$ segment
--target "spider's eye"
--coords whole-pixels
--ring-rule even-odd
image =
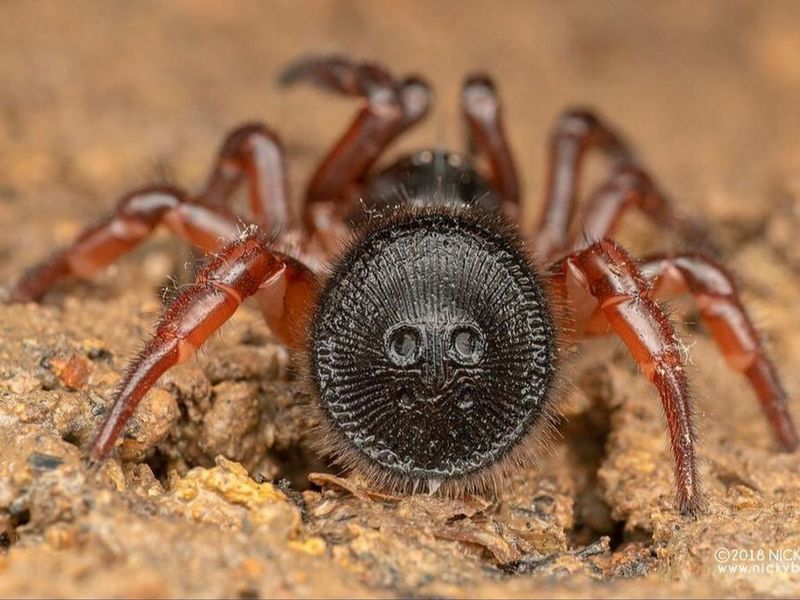
[[[458,364],[466,366],[472,366],[478,364],[482,358],[484,354],[486,344],[483,334],[477,327],[470,325],[461,325],[452,330],[448,347],[448,354],[451,359]]]
[[[402,367],[414,364],[420,358],[422,345],[419,331],[415,328],[407,325],[401,325],[390,329],[386,336],[386,352],[390,360],[394,365]]]

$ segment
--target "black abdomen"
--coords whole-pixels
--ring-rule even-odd
[[[555,369],[556,351],[554,328],[542,281],[516,238],[498,221],[470,211],[435,208],[405,210],[373,223],[334,267],[321,296],[310,334],[309,361],[314,388],[327,428],[327,447],[346,466],[359,468],[380,485],[414,490],[420,485],[434,491],[441,483],[472,480],[519,452],[544,418]]]

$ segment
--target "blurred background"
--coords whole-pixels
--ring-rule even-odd
[[[432,81],[438,97],[431,117],[400,142],[403,147],[437,144],[460,148],[462,137],[456,98],[464,73],[482,68],[496,76],[506,107],[507,126],[531,207],[539,202],[543,181],[546,140],[552,122],[564,107],[577,104],[595,107],[627,135],[677,202],[688,210],[703,210],[711,219],[757,218],[768,198],[796,187],[800,163],[800,3],[789,1],[634,2],[466,1],[419,2],[338,0],[249,2],[187,1],[94,2],[78,1],[3,2],[0,6],[0,207],[2,277],[41,256],[45,248],[72,238],[78,224],[102,213],[123,190],[165,176],[193,190],[200,185],[221,139],[230,128],[246,120],[263,120],[280,131],[290,152],[293,188],[297,194],[314,163],[345,126],[356,108],[352,100],[325,96],[309,88],[281,90],[275,76],[286,62],[306,53],[339,52],[386,63],[398,73],[421,72]]]

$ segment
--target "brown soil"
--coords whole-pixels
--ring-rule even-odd
[[[566,399],[562,437],[537,470],[519,473],[497,498],[392,497],[367,489],[357,478],[339,479],[310,451],[305,403],[285,352],[274,343],[255,310],[243,309],[197,359],[167,374],[134,417],[118,456],[97,473],[87,471],[82,454],[102,418],[120,371],[149,331],[160,306],[160,290],[191,277],[187,249],[162,233],[91,283],[72,283],[52,292],[42,305],[0,306],[0,596],[531,596],[800,595],[800,557],[783,554],[785,573],[720,573],[717,550],[800,550],[800,455],[778,454],[750,389],[727,369],[702,327],[681,327],[692,358],[708,511],[694,521],[674,512],[670,458],[658,399],[616,342],[603,339],[586,344],[571,373],[577,387]],[[434,143],[456,146],[461,140],[455,97],[464,72],[480,68],[495,74],[506,102],[509,127],[531,206],[538,204],[548,126],[562,108],[575,102],[594,106],[625,130],[681,209],[706,218],[762,327],[793,399],[800,390],[800,254],[794,244],[800,231],[800,4],[726,1],[705,3],[339,2],[3,3],[0,7],[0,279],[3,285],[110,208],[115,194],[158,177],[198,186],[224,132],[241,121],[263,119],[280,129],[288,146],[295,190],[351,114],[353,103],[306,90],[283,92],[273,83],[280,65],[302,53],[337,50],[384,61],[400,72],[423,71],[436,84],[438,100],[435,115],[401,142],[404,148]],[[671,239],[633,217],[621,238],[636,252],[663,248]],[[689,304],[677,303],[675,313],[697,320]]]

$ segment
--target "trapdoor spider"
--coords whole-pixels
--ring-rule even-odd
[[[654,256],[638,262],[609,237],[623,212],[635,207],[658,224],[695,239],[702,232],[690,219],[680,218],[618,134],[588,111],[568,110],[557,121],[552,134],[543,212],[536,230],[520,225],[520,190],[494,84],[484,74],[466,78],[460,98],[471,150],[465,155],[428,149],[406,156],[376,174],[371,168],[395,139],[425,116],[432,100],[429,85],[419,77],[394,78],[384,67],[336,57],[313,57],[296,62],[282,74],[282,83],[307,82],[325,90],[361,99],[361,107],[353,123],[317,167],[309,183],[300,215],[295,215],[287,188],[284,152],[276,133],[262,124],[248,124],[233,131],[224,142],[205,188],[195,196],[171,186],[150,186],[125,195],[108,218],[85,231],[75,242],[30,271],[10,291],[12,302],[35,301],[63,278],[90,276],[145,240],[160,224],[213,256],[195,281],[166,308],[151,340],[131,363],[118,387],[110,413],[90,451],[93,461],[106,458],[140,400],[166,370],[185,360],[251,296],[256,299],[271,330],[289,347],[303,351],[323,430],[324,447],[343,467],[359,469],[376,485],[409,490],[478,490],[532,456],[532,447],[550,425],[563,350],[583,336],[615,332],[661,396],[673,452],[678,506],[685,513],[697,512],[703,502],[696,467],[691,397],[678,338],[656,298],[688,291],[731,368],[747,376],[783,450],[796,449],[799,440],[786,406],[786,394],[727,272],[702,252]],[[596,148],[609,156],[613,168],[605,181],[588,199],[583,223],[573,226],[579,176],[585,155]],[[241,182],[248,182],[255,225],[241,235],[228,201]]]

